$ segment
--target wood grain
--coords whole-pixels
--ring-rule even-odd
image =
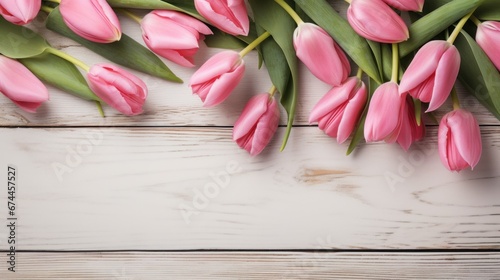
[[[0,165],[14,164],[19,167],[18,213],[19,217],[19,249],[29,250],[230,249],[308,249],[320,246],[331,249],[404,249],[427,248],[456,249],[500,249],[500,205],[499,201],[500,127],[483,127],[485,153],[482,160],[473,172],[451,173],[442,166],[436,152],[436,129],[429,129],[427,140],[406,153],[395,145],[377,144],[362,145],[353,157],[344,156],[346,146],[337,144],[316,128],[301,127],[294,130],[290,144],[283,154],[278,152],[279,143],[276,139],[261,157],[251,158],[231,141],[231,130],[223,128],[108,128],[98,131],[94,128],[63,128],[49,129],[3,128]],[[69,168],[58,178],[55,165]],[[0,236],[6,236],[6,227],[0,227]],[[6,192],[0,192],[0,201],[5,201]],[[6,174],[0,173],[0,181],[4,182]]]
[[[475,279],[479,280],[500,279],[500,253],[324,253],[318,252],[308,253],[292,252],[246,253],[242,252],[198,253],[140,253],[118,252],[116,253],[18,253],[19,265],[16,273],[9,273],[4,269],[0,269],[0,278],[5,279],[107,279],[127,280],[150,279],[173,279],[177,280],[188,279],[271,279],[275,280],[286,279],[368,279],[372,280],[403,279]]]

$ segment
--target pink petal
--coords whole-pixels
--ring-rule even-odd
[[[243,77],[245,70],[245,66],[246,65],[242,64],[232,71],[225,74],[221,75],[218,79],[214,80],[210,90],[204,102],[203,106],[207,107],[211,107],[219,104],[225,100],[237,86]]]
[[[250,99],[244,108],[240,116],[236,122],[234,126],[233,133],[233,140],[236,140],[240,138],[249,133],[251,129],[255,126],[258,121],[264,114],[267,110],[267,105],[269,102],[269,93],[263,93],[255,96]]]
[[[430,102],[429,107],[426,112],[431,112],[438,108],[445,102],[449,95],[456,81],[459,72],[461,59],[458,51],[455,46],[451,46],[443,55],[440,60],[436,72],[435,81],[434,85],[433,94]]]
[[[496,68],[500,70],[500,52],[498,51],[500,46],[500,22],[494,21],[486,21],[479,25],[477,30],[476,37],[477,42],[485,52],[490,59],[496,67]]]
[[[332,89],[323,96],[314,107],[311,112],[309,118],[309,123],[316,122],[336,108],[348,100],[351,94],[351,91],[353,91],[359,81],[356,77],[347,79],[341,86],[332,87]]]
[[[8,21],[12,23],[20,25],[24,25],[29,23],[35,18],[39,11],[41,7],[41,0],[0,0],[0,14]]]
[[[244,65],[244,62],[241,58],[238,52],[227,50],[229,51],[223,51],[213,56],[208,60],[191,76],[190,83],[191,86],[204,83],[218,77],[219,76],[230,71],[239,65]]]
[[[345,142],[352,133],[362,113],[366,103],[367,99],[367,89],[364,83],[361,83],[361,85],[354,94],[354,95],[349,101],[345,109],[343,117],[338,129],[337,142],[340,144]]]
[[[473,115],[469,112],[462,109],[456,111],[452,117],[448,118],[447,123],[452,132],[453,142],[455,143],[457,151],[468,165],[474,168],[479,161],[482,151],[482,144],[480,135],[481,135],[479,126]]]
[[[198,12],[212,24],[221,30],[232,35],[240,35],[247,36],[249,31],[249,21],[245,4],[243,0],[194,0],[195,7]]]
[[[385,2],[389,5],[399,10],[404,11],[422,11],[424,4],[424,0],[382,0]]]

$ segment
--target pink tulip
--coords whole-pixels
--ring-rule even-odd
[[[269,93],[262,93],[251,98],[245,107],[241,115],[235,123],[233,131],[233,140],[236,141],[239,146],[249,152],[251,156],[257,156],[267,146],[278,128],[280,115],[278,104],[274,97],[270,98]]]
[[[193,57],[199,48],[199,41],[204,39],[204,35],[212,34],[211,30],[203,23],[196,19],[179,12],[166,10],[154,10],[145,16],[141,23],[142,33],[144,41],[148,47],[156,53],[182,66],[189,67],[194,67]]]
[[[439,153],[442,163],[451,171],[460,171],[470,166],[472,169],[476,166],[480,159],[482,151],[482,145],[479,125],[473,115],[469,112],[462,109],[458,109],[447,114],[443,117],[440,123],[438,133],[438,143]]]
[[[424,102],[430,102],[429,107],[426,112],[430,112],[435,110],[441,106],[447,99],[453,87],[458,75],[460,66],[460,54],[455,46],[446,41],[431,41],[422,47],[416,54],[402,78],[400,84],[400,92],[403,93],[409,92],[410,95]]]
[[[400,133],[403,121],[403,115],[406,104],[406,96],[399,94],[398,85],[394,82],[387,82],[378,87],[374,93],[369,106],[364,128],[364,135],[367,142],[372,142],[385,140],[388,143],[392,143],[396,141]]]
[[[358,77],[350,77],[341,86],[332,88],[315,106],[312,111],[309,118],[310,123],[319,122],[319,128],[331,137],[336,138],[338,143],[344,143],[351,134],[362,112],[367,100],[367,90],[365,85]]]
[[[30,22],[35,18],[39,11],[41,7],[41,0],[0,0],[0,14],[8,21],[14,24],[20,25],[24,25]]]
[[[394,11],[385,3],[381,0],[352,0],[347,12],[347,17],[349,22],[352,27],[360,36],[373,41],[384,43],[397,43],[405,41],[409,38],[409,32],[407,26],[398,14]]]
[[[407,96],[405,109],[403,113],[402,126],[397,141],[404,150],[408,151],[412,143],[420,140],[424,137],[425,133],[425,125],[423,122],[422,115],[420,118],[420,127],[417,123],[415,113],[415,109],[413,99],[409,96]]]
[[[240,35],[247,36],[249,31],[249,20],[247,11],[244,0],[195,0],[194,2],[196,10],[213,25],[219,29],[231,35]]]
[[[209,59],[193,74],[190,80],[190,85],[194,94],[198,95],[204,103],[204,106],[209,107],[217,105],[224,101],[231,93],[243,77],[245,70],[245,65],[239,53],[232,51],[222,51]]]
[[[63,20],[70,29],[78,35],[88,40],[99,43],[108,43],[121,40],[121,29],[119,20],[113,10],[105,0],[61,0],[59,7]]]
[[[393,7],[399,10],[404,11],[422,11],[424,4],[425,0],[383,0],[384,2]]]
[[[500,70],[500,51],[499,53],[500,45],[500,22],[492,21],[485,21],[479,25],[477,30],[476,37],[476,41],[481,47],[496,67],[496,68]]]
[[[343,51],[334,41],[331,36],[326,33],[321,27],[311,23],[301,23],[296,29],[294,33],[293,41],[297,56],[308,68],[315,76],[324,82],[331,85],[338,86],[347,78],[351,70],[349,62]]]
[[[87,75],[90,87],[96,95],[109,105],[125,115],[136,115],[142,113],[142,107],[146,99],[148,91],[146,85],[141,79],[126,71],[113,65],[103,64],[97,64],[92,67]]]
[[[1,55],[0,56],[0,91],[22,109],[28,112],[34,113],[41,104],[49,99],[48,91],[44,84],[23,65],[19,62]]]

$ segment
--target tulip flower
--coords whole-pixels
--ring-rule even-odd
[[[35,18],[39,11],[41,7],[41,0],[0,0],[0,14],[8,21],[14,24],[20,25],[24,25],[29,23]]]
[[[351,71],[349,62],[343,51],[335,42],[330,35],[320,27],[311,23],[300,23],[294,32],[293,41],[294,46],[298,58],[302,61],[315,76],[324,82],[331,85],[338,86],[344,82]]]
[[[247,36],[249,31],[249,20],[247,11],[244,0],[195,0],[194,2],[196,10],[213,25],[224,32],[235,36],[240,35]]]
[[[387,82],[378,87],[375,91],[371,100],[366,119],[364,129],[364,135],[367,142],[372,142],[385,140],[388,143],[392,143],[396,141],[399,135],[403,121],[403,115],[406,104],[406,95],[400,95],[397,83],[393,82]]]
[[[425,102],[430,102],[429,107],[426,112],[430,112],[435,110],[441,106],[447,99],[453,87],[458,75],[461,61],[460,54],[455,46],[448,42],[439,40],[429,42],[418,51],[403,76],[400,83],[400,92],[403,93],[409,92],[411,96]]]
[[[103,64],[93,65],[87,75],[90,87],[94,93],[106,103],[120,112],[126,115],[136,115],[142,113],[142,107],[145,101],[148,92],[146,84],[141,79],[126,71],[113,65]]]
[[[269,93],[263,93],[255,96],[250,99],[234,126],[233,133],[233,140],[242,148],[249,152],[253,156],[259,155],[268,144],[270,142],[278,127],[280,115],[278,104],[274,97],[270,97]]]
[[[311,113],[309,119],[309,123],[318,122],[319,128],[331,137],[336,138],[338,143],[344,143],[351,134],[362,112],[367,100],[367,90],[365,85],[358,77],[350,77],[340,86],[334,87],[316,104]]]
[[[0,92],[10,99],[22,109],[28,112],[34,113],[41,104],[49,99],[48,91],[44,84],[23,65],[19,62],[1,55],[0,56]]]
[[[409,38],[409,32],[406,25],[399,15],[389,7],[386,3],[381,0],[352,0],[347,12],[347,19],[354,30],[361,36],[370,40],[382,43],[397,43],[405,41]]]
[[[99,43],[108,43],[121,40],[121,28],[119,20],[113,10],[109,5],[106,0],[61,0],[59,7],[63,20],[70,29],[78,35],[88,40]]]
[[[443,164],[451,171],[460,171],[470,166],[472,169],[476,166],[480,159],[482,151],[482,145],[479,125],[473,115],[468,111],[461,109],[457,109],[445,115],[441,120],[438,131],[438,148],[440,157]]]
[[[415,114],[415,109],[413,99],[409,96],[407,96],[405,109],[404,109],[401,129],[397,141],[404,150],[408,151],[412,143],[420,140],[424,137],[425,133],[425,125],[423,122],[422,116],[420,116],[420,125],[418,125]]]
[[[198,95],[204,103],[204,106],[209,107],[217,105],[224,101],[231,93],[243,77],[245,70],[245,65],[239,53],[232,51],[222,51],[209,59],[193,74],[190,80],[190,86],[192,89],[193,93]]]
[[[422,11],[424,4],[424,0],[383,0],[384,2],[393,7],[399,10],[404,11]]]
[[[496,68],[500,70],[500,51],[499,53],[500,45],[500,22],[492,21],[486,21],[481,23],[478,27],[476,35],[476,41],[481,47],[496,67]]]
[[[189,67],[194,67],[193,58],[199,47],[199,41],[204,39],[204,35],[212,34],[212,32],[205,24],[194,18],[179,12],[166,10],[154,10],[145,16],[141,22],[142,34],[144,41],[149,48],[159,55],[168,59],[182,66]]]

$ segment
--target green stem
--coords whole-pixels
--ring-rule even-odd
[[[94,101],[96,102],[96,105],[100,115],[101,115],[101,117],[105,118],[105,114],[102,107],[102,103],[98,101]]]
[[[288,5],[285,1],[281,0],[275,0],[275,2],[281,6],[294,20],[297,24],[298,25],[299,25],[305,22],[300,18],[300,17],[294,10],[293,8]]]
[[[45,0],[43,1],[56,3],[60,4],[61,0]]]
[[[463,28],[465,24],[473,14],[474,12],[474,10],[472,11],[461,19],[450,36],[447,41],[451,44],[453,44],[460,32]]]
[[[351,1],[353,0],[346,0],[344,1],[348,3],[351,4]]]
[[[457,92],[455,86],[452,90],[451,95],[452,99],[453,109],[456,110],[460,109],[460,104]]]
[[[50,47],[46,49],[46,52],[50,53],[66,60],[81,68],[86,72],[88,72],[90,71],[90,67],[80,60],[76,59],[76,58],[69,55],[57,49]]]
[[[416,122],[418,126],[421,126],[421,121],[422,115],[421,117],[422,111],[422,105],[421,101],[417,99],[413,99],[415,110],[415,114]]]
[[[394,43],[396,44],[392,44],[393,59],[392,64],[392,74],[391,81],[397,83],[398,81],[399,67],[398,69],[399,63],[399,48],[398,44]]]
[[[54,10],[54,8],[47,6],[43,5],[41,8],[41,10],[49,14]]]
[[[142,20],[142,18],[129,11],[126,9],[119,9],[119,11],[133,20],[140,24]]]
[[[478,26],[482,24],[482,23],[478,18],[473,15],[470,17],[470,18],[472,22],[476,24],[476,26]]]
[[[270,33],[266,31],[246,47],[240,52],[240,56],[243,58],[245,56],[251,51],[255,48],[261,43],[265,40],[271,35]]]
[[[277,89],[275,85],[273,85],[269,91],[269,99],[272,99],[276,93],[277,91]]]
[[[362,67],[358,67],[357,73],[356,76],[360,79],[361,79],[364,72],[363,71],[361,68]]]

